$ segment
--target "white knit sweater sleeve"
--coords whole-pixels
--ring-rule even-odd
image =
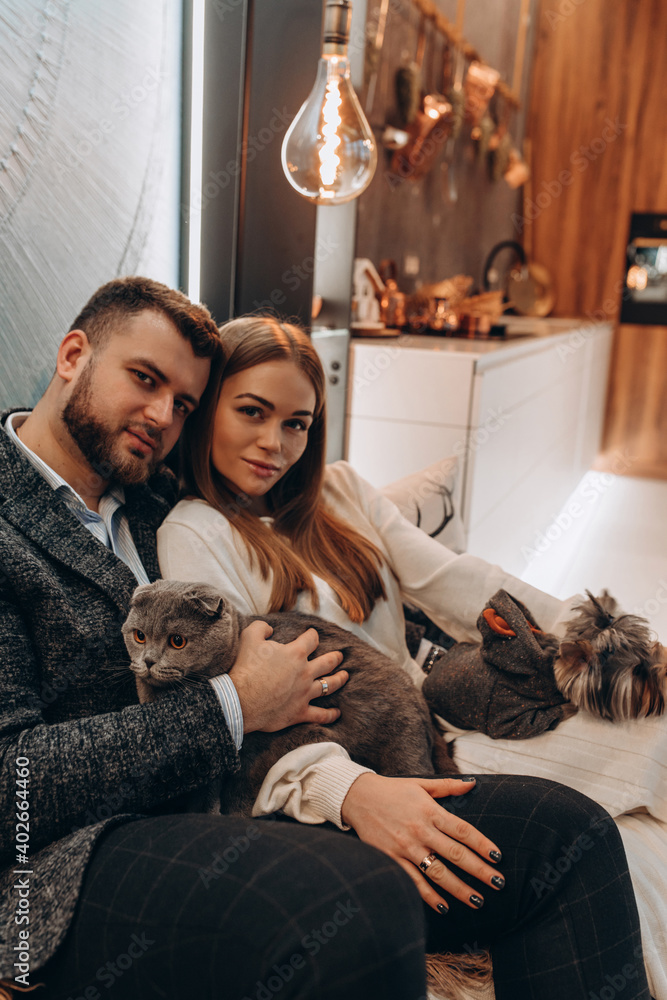
[[[337,743],[318,743],[297,748],[284,756],[272,767],[265,778],[253,808],[253,816],[265,815],[280,810],[303,823],[316,824],[328,820],[344,830],[350,829],[343,822],[341,816],[342,804],[353,782],[363,773],[373,773],[370,769],[352,761],[344,748]]]
[[[358,507],[373,526],[382,543],[404,599],[420,608],[447,633],[458,641],[479,640],[476,621],[487,600],[501,587],[524,603],[544,630],[558,633],[560,623],[570,616],[572,605],[582,599],[578,595],[565,602],[535,588],[483,559],[467,554],[456,554],[407,521],[394,504],[359,476],[347,463],[339,462],[332,468],[341,489],[356,496]]]

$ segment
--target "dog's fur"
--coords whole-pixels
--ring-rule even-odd
[[[667,649],[652,638],[649,623],[641,617],[620,612],[616,600],[605,590],[597,599],[587,590],[588,599],[574,610],[580,612],[566,625],[566,634],[554,663],[554,674],[557,686],[565,698],[578,708],[612,721],[621,721],[663,714],[667,695]]]
[[[639,616],[621,613],[607,590],[597,598],[588,592],[588,599],[575,608],[576,613],[567,624],[564,640],[541,629],[526,606],[502,589],[490,598],[477,621],[482,643],[456,643],[437,659],[421,690],[432,711],[460,728],[477,730],[495,739],[527,739],[548,731],[580,709],[615,723],[664,713],[667,699],[667,650],[652,638],[649,622]]]

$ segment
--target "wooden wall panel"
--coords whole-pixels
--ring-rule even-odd
[[[667,478],[667,326],[655,327],[624,324],[616,332],[615,352],[610,381],[604,448],[597,466],[630,475]]]
[[[528,131],[531,139],[533,173],[531,199],[524,207],[524,240],[532,245],[532,256],[552,271],[558,295],[555,315],[617,319],[623,285],[624,260],[630,212],[667,211],[667,117],[665,111],[667,80],[667,4],[660,0],[541,0]],[[608,453],[625,450],[639,457],[627,468],[630,475],[652,475],[667,478],[667,409],[664,402],[667,392],[666,328],[625,326],[617,331],[613,358],[604,449]]]

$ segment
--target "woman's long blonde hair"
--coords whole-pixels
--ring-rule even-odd
[[[269,316],[252,316],[230,321],[220,329],[223,356],[214,359],[210,380],[198,410],[186,421],[181,450],[182,486],[184,493],[202,498],[228,518],[246,544],[251,559],[256,560],[263,578],[273,577],[270,612],[293,609],[300,591],[308,591],[318,605],[313,573],[329,583],[351,621],[362,622],[369,616],[377,600],[387,597],[380,573],[382,558],[376,546],[338,518],[321,500],[325,465],[325,378],[320,360],[307,334],[298,327]],[[274,519],[273,530],[248,508],[249,502],[246,496],[235,495],[212,465],[211,456],[215,412],[222,384],[227,378],[259,364],[279,360],[292,361],[309,379],[317,396],[305,452],[266,496]]]

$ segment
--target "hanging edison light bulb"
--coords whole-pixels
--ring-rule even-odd
[[[326,0],[322,52],[313,89],[289,128],[283,141],[281,159],[286,178],[299,194],[317,204],[332,205],[344,203],[360,195],[370,183],[377,163],[377,154],[373,136],[351,83],[347,51],[352,0]]]

